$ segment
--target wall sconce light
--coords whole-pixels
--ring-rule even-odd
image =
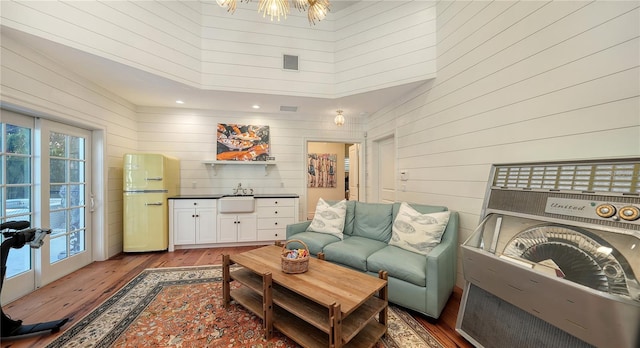
[[[343,115],[343,110],[337,110],[337,115],[334,119],[334,123],[338,126],[342,126],[345,122],[345,119]]]

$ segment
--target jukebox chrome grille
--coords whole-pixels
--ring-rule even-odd
[[[536,264],[549,260],[553,260],[553,265],[542,265],[561,272],[559,277],[594,289],[615,295],[626,296],[640,302],[640,292],[636,286],[635,277],[630,265],[624,256],[617,252],[609,243],[585,230],[555,225],[544,225],[531,228],[522,232],[516,236],[508,243],[503,255],[524,259]]]
[[[462,245],[463,272],[466,282],[456,329],[477,346],[508,347],[502,342],[521,342],[517,336],[523,334],[509,329],[514,326],[537,328],[533,336],[540,340],[537,346],[552,346],[561,341],[572,342],[571,347],[610,346],[636,348],[640,346],[640,199],[640,158],[623,160],[591,161],[561,163],[519,164],[494,166],[485,201],[482,221],[474,232]],[[495,318],[480,322],[490,311]],[[499,319],[503,314],[507,321]]]

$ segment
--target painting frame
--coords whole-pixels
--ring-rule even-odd
[[[270,133],[270,129],[268,125],[257,125],[230,123],[217,123],[216,148],[216,161],[225,162],[249,162],[253,161],[258,162],[267,161],[271,154]]]
[[[308,153],[307,158],[307,188],[337,188],[337,153]]]

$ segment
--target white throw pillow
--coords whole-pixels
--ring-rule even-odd
[[[316,208],[314,217],[311,223],[307,229],[309,231],[332,234],[341,239],[343,239],[343,231],[345,220],[347,205],[345,200],[340,201],[332,206],[326,202],[321,198],[319,198]]]
[[[392,227],[392,237],[388,245],[393,245],[409,251],[421,254],[426,255],[436,246],[440,243],[443,234],[449,220],[450,212],[448,211],[424,214],[418,212],[407,203],[402,202],[398,213]]]

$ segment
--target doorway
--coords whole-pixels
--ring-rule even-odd
[[[384,203],[392,203],[396,200],[395,177],[396,168],[395,157],[395,139],[393,135],[373,141],[374,151],[373,156],[375,172],[377,175],[374,181],[376,184],[376,190],[377,202]]]
[[[41,248],[33,249],[26,247],[11,250],[7,262],[7,272],[2,293],[2,303],[7,303],[92,262],[91,223],[88,206],[91,181],[91,132],[83,129],[35,118],[1,109],[2,117],[0,124],[1,156],[2,176],[0,182],[0,221],[27,220],[33,227],[50,228],[52,231]]]
[[[318,199],[337,201],[344,199],[351,200],[361,199],[358,193],[360,178],[360,144],[353,142],[328,142],[308,141],[306,145],[305,163],[306,169],[306,181],[305,186],[307,194],[306,205],[306,217],[309,221],[313,218]]]

